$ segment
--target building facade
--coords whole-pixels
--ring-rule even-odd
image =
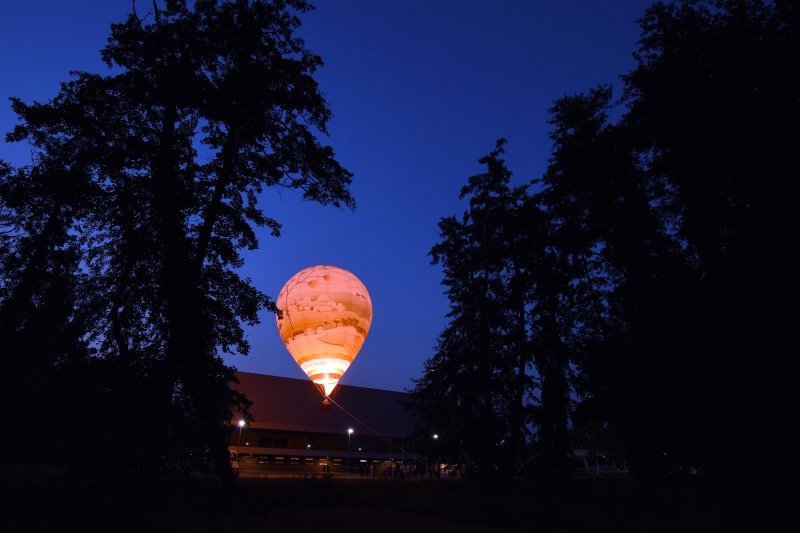
[[[239,470],[294,473],[345,473],[365,475],[380,475],[393,465],[424,465],[425,457],[421,452],[424,445],[413,438],[415,420],[406,407],[407,393],[344,385],[338,385],[331,396],[333,401],[328,412],[322,410],[322,394],[311,381],[243,372],[239,372],[237,389],[253,402],[249,411],[253,417],[240,426],[238,418],[231,422],[232,429],[229,449],[238,460]]]

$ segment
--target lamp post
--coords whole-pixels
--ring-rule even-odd
[[[241,463],[240,462],[240,450],[242,434],[242,430],[246,423],[244,419],[241,419],[238,421],[239,433],[237,448],[237,464]]]
[[[348,434],[348,447],[347,468],[347,472],[349,476],[350,470],[350,450],[351,436],[354,432],[353,428],[348,428],[347,432]]]
[[[413,470],[412,474],[415,479],[416,479],[417,475],[417,467],[416,446],[416,435],[413,439],[412,449],[413,459]]]
[[[435,451],[435,459],[436,477],[439,478],[440,476],[440,469],[438,451],[438,446],[437,442],[439,437],[438,434],[433,434],[434,445]]]

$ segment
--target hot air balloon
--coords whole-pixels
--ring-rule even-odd
[[[323,395],[323,409],[330,405],[329,397],[363,345],[369,330],[372,318],[372,303],[366,287],[354,274],[341,268],[328,265],[319,265],[306,268],[296,274],[283,286],[276,303],[283,317],[276,316],[278,331],[287,349],[298,365],[320,389]]]

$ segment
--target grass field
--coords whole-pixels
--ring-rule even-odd
[[[648,499],[640,495],[631,480],[583,480],[557,488],[522,482],[481,486],[471,481],[366,479],[241,479],[238,494],[227,493],[215,479],[165,479],[159,494],[137,492],[128,487],[97,480],[77,480],[58,469],[18,467],[0,467],[0,531],[117,531],[284,532],[305,531],[327,532],[383,531],[390,532],[511,531],[574,532],[609,531],[728,531],[732,521],[721,522],[714,498],[701,486],[663,487]]]

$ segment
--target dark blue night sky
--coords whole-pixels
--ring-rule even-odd
[[[650,1],[378,1],[319,1],[317,10],[305,16],[301,31],[310,49],[322,55],[326,64],[317,77],[334,113],[329,140],[341,162],[355,174],[352,190],[359,206],[355,212],[301,202],[293,192],[271,191],[261,197],[265,212],[283,223],[283,235],[276,240],[263,231],[261,249],[247,255],[246,273],[260,289],[274,297],[291,274],[312,264],[333,264],[353,271],[368,287],[374,304],[374,320],[368,339],[342,383],[399,390],[409,387],[433,348],[448,309],[439,269],[431,265],[427,252],[438,239],[438,218],[464,210],[457,193],[467,177],[480,171],[477,159],[492,149],[498,136],[508,138],[508,161],[519,182],[530,180],[544,171],[549,150],[547,110],[555,98],[603,83],[618,83],[618,75],[629,69],[638,36],[636,21]],[[0,0],[0,98],[18,96],[27,101],[52,98],[70,70],[105,71],[98,52],[105,42],[109,24],[123,19],[131,4],[130,0]],[[249,330],[251,354],[226,359],[241,370],[305,378],[279,340],[273,316],[264,316],[262,324]],[[19,166],[30,160],[30,147],[0,143],[0,158]],[[8,132],[16,121],[7,104],[0,106],[0,131]],[[140,16],[151,2],[138,2]]]

